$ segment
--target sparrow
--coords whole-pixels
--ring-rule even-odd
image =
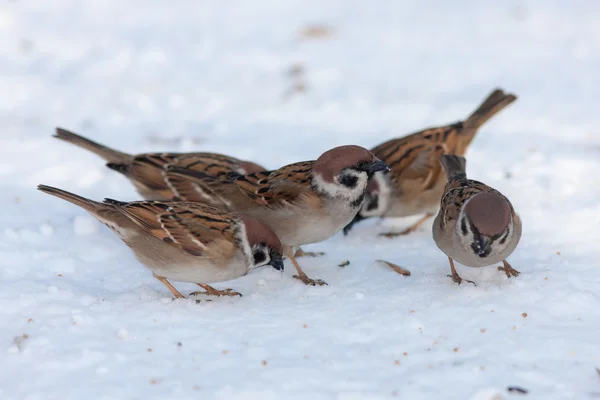
[[[88,150],[98,155],[107,161],[107,167],[123,174],[129,179],[143,198],[147,200],[155,200],[192,201],[220,208],[227,208],[222,199],[214,193],[204,190],[186,180],[178,180],[178,176],[165,177],[164,170],[167,165],[173,165],[207,173],[216,176],[226,173],[233,172],[244,174],[266,170],[267,169],[255,163],[216,153],[203,152],[189,153],[144,153],[132,155],[117,151],[102,145],[62,128],[57,128],[54,137]],[[321,252],[306,252],[298,247],[294,257],[317,257],[325,254]]]
[[[230,289],[217,290],[206,283],[226,281],[242,276],[260,266],[269,265],[278,270],[283,270],[282,245],[275,233],[263,223],[249,216],[229,213],[213,207],[189,202],[145,201],[125,202],[107,199],[100,203],[60,189],[44,185],[38,185],[39,190],[79,206],[116,233],[125,244],[131,248],[137,259],[151,271],[154,277],[166,286],[176,298],[185,298],[168,280],[196,283],[206,291],[191,293],[219,296],[242,295]]]
[[[437,211],[439,200],[444,190],[445,180],[439,161],[441,154],[454,154],[463,156],[478,130],[483,124],[516,99],[514,95],[496,88],[466,120],[445,126],[426,129],[401,138],[392,139],[370,150],[390,167],[389,171],[377,172],[368,184],[364,204],[352,222],[344,228],[344,234],[348,234],[353,225],[361,220],[373,217],[404,217],[426,214],[414,224],[401,232],[387,232],[379,235],[389,237],[395,237],[413,232]]]
[[[460,285],[462,279],[455,270],[453,259],[468,267],[482,267],[491,265],[502,261],[504,267],[497,267],[509,277],[517,277],[520,273],[505,260],[516,248],[521,238],[522,224],[510,201],[498,191],[478,181],[466,179],[466,161],[464,157],[453,155],[442,155],[440,161],[446,173],[447,180],[439,211],[433,223],[433,237],[436,244],[448,257],[450,263],[452,280]]]
[[[164,169],[166,165],[175,165],[193,170],[200,171],[216,176],[224,173],[233,172],[244,174],[266,170],[261,166],[249,161],[244,161],[221,154],[203,152],[197,153],[145,153],[133,155],[121,152],[107,147],[62,128],[57,128],[54,137],[90,151],[103,158],[107,163],[107,167],[124,175],[132,182],[141,196],[147,200],[161,200],[186,199],[185,190],[195,190],[181,185],[182,193],[174,192],[171,183],[164,178]],[[208,194],[196,193],[194,201],[214,206],[219,206],[221,202],[213,200],[213,196]]]
[[[387,170],[388,166],[368,150],[359,146],[349,145],[334,148],[323,153],[317,160],[294,163],[272,171],[265,171],[243,175],[233,172],[216,177],[204,172],[173,166],[166,167],[166,176],[174,185],[175,190],[178,190],[177,182],[184,181],[199,187],[201,191],[212,192],[222,199],[226,209],[246,214],[261,220],[274,231],[286,248],[285,254],[289,257],[299,274],[293,276],[308,285],[325,285],[325,281],[310,279],[301,269],[291,251],[292,247],[323,241],[334,235],[352,220],[362,205],[368,180],[375,172]]]

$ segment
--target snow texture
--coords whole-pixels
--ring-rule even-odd
[[[0,282],[0,399],[391,399],[600,399],[600,325],[600,141],[599,136],[600,2],[590,0],[426,1],[291,0],[287,1],[95,0],[9,1],[0,4],[0,183]],[[499,189],[510,198],[524,221],[523,241],[509,261],[523,274],[510,280],[494,267],[476,270],[458,266],[459,273],[479,286],[451,282],[447,260],[431,240],[431,220],[411,236],[385,240],[376,234],[408,226],[415,218],[362,222],[346,238],[342,234],[304,249],[327,252],[325,257],[300,259],[310,277],[327,280],[329,287],[307,287],[292,278],[293,268],[287,260],[284,274],[265,267],[237,280],[214,285],[241,291],[244,297],[198,303],[176,299],[138,263],[118,238],[79,208],[34,190],[42,182],[94,198],[138,199],[127,179],[106,168],[98,157],[50,137],[59,125],[124,151],[216,151],[256,161],[269,167],[314,158],[329,147],[352,143],[369,147],[419,129],[463,119],[497,86],[519,94],[519,99],[482,128],[468,154],[470,175]],[[413,273],[406,278],[377,263],[377,258],[397,263]],[[174,283],[184,294],[198,289],[192,284]]]

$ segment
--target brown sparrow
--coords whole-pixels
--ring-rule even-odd
[[[100,203],[63,190],[40,184],[37,189],[72,203],[84,209],[118,235],[132,250],[139,261],[152,271],[154,277],[160,281],[178,298],[185,297],[170,284],[167,279],[178,281],[196,283],[207,291],[193,293],[222,296],[241,295],[231,289],[217,290],[206,283],[225,281],[239,277],[260,266],[268,265],[283,271],[282,244],[273,231],[260,221],[246,215],[235,215],[206,205],[184,202],[152,201],[124,202],[108,199]]]
[[[297,263],[291,251],[291,247],[323,241],[335,234],[353,219],[362,204],[368,180],[373,174],[379,171],[387,170],[387,166],[370,151],[358,146],[340,146],[323,153],[317,160],[294,163],[273,171],[266,171],[243,175],[236,173],[223,174],[217,177],[206,173],[168,165],[166,175],[178,191],[177,182],[186,181],[198,186],[200,190],[217,194],[225,203],[228,210],[243,212],[262,221],[274,231],[286,247],[286,252],[299,274],[293,276],[307,284],[325,284],[325,282],[308,278]]]
[[[423,214],[426,215],[404,231],[383,233],[382,236],[393,237],[407,234],[414,231],[424,222],[435,213],[439,204],[439,199],[444,191],[445,179],[439,162],[440,154],[455,154],[463,156],[478,130],[484,123],[517,98],[514,94],[505,94],[501,89],[495,89],[484,101],[466,120],[442,127],[431,128],[400,138],[390,140],[372,149],[373,153],[390,167],[389,172],[377,172],[369,182],[363,206],[352,222],[343,229],[346,235],[357,221],[372,217],[404,217]]]
[[[195,189],[182,185],[178,186],[183,193],[174,192],[171,184],[164,178],[164,166],[169,164],[204,172],[216,176],[224,173],[233,172],[242,174],[263,171],[263,167],[254,163],[215,153],[148,153],[133,155],[124,153],[111,149],[74,133],[57,127],[55,137],[93,152],[107,161],[107,167],[123,174],[132,182],[142,197],[148,200],[158,200],[185,199],[185,191]],[[212,194],[195,193],[195,201],[214,206],[220,206],[220,201],[215,200]]]
[[[465,158],[454,155],[443,155],[440,160],[447,176],[447,181],[441,201],[441,206],[433,224],[433,237],[437,245],[448,257],[454,282],[460,284],[462,280],[455,270],[453,259],[468,267],[485,267],[501,261],[504,266],[498,268],[506,273],[507,277],[518,276],[519,272],[512,268],[506,259],[516,248],[521,237],[522,229],[521,221],[509,200],[498,191],[478,181],[467,179],[465,170],[466,164]]]

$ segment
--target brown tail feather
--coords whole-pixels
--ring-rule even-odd
[[[55,137],[85,149],[94,153],[101,157],[109,163],[116,164],[121,164],[129,162],[131,160],[132,156],[126,153],[123,153],[107,147],[83,137],[67,130],[57,127]]]
[[[492,92],[474,112],[465,120],[464,125],[465,129],[464,132],[472,136],[476,133],[477,129],[512,102],[516,100],[516,95],[509,93],[505,93],[502,89],[497,89]]]
[[[43,192],[57,197],[67,201],[80,207],[86,210],[91,212],[95,212],[98,208],[102,207],[106,207],[106,205],[60,189],[54,187],[43,185],[38,185],[37,189]]]
[[[442,155],[440,158],[441,165],[442,165],[446,173],[448,180],[449,181],[457,179],[462,179],[466,178],[466,159],[463,157],[455,155]]]

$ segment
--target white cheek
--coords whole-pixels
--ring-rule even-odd
[[[239,237],[241,244],[241,249],[246,259],[249,266],[252,266],[254,258],[250,245],[247,238],[247,233],[246,228],[244,223],[240,221],[238,225],[239,229],[238,237]]]
[[[467,221],[465,223],[467,233],[465,235],[462,230],[463,212],[461,211],[458,216],[456,226],[455,225],[456,234],[460,239],[462,244],[465,249],[471,249],[471,245],[474,240],[474,236]]]
[[[325,193],[331,197],[338,197],[351,199],[355,199],[362,195],[366,188],[368,177],[366,172],[347,171],[346,173],[357,178],[357,182],[354,188],[349,188],[337,182],[338,177],[335,177],[333,183],[325,182],[320,174],[314,174],[313,179],[313,183],[317,188],[319,190]]]

